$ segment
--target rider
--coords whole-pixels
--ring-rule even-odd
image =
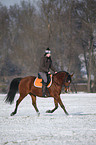
[[[51,52],[49,48],[48,47],[45,51],[45,53],[43,57],[41,57],[39,69],[39,74],[43,80],[45,82],[43,83],[42,84],[42,94],[45,98],[46,94],[47,84],[47,79],[48,81],[47,75],[50,74],[50,69],[56,73],[57,73],[54,68],[52,62],[51,56]]]

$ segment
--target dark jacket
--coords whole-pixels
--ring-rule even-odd
[[[44,56],[42,57],[41,58],[40,63],[39,72],[43,72],[47,73],[51,70],[50,69],[55,72],[55,70],[52,63],[51,57],[48,57]]]

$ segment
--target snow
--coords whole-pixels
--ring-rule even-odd
[[[41,113],[39,117],[38,116],[35,111],[32,105],[31,99],[29,95],[23,100],[19,106],[17,114],[14,116],[10,116],[10,112],[14,111],[16,101],[18,97],[18,94],[16,95],[14,103],[11,105],[5,103],[4,100],[5,95],[1,94],[0,95],[0,145],[59,145],[96,145],[96,93],[90,94],[92,93],[86,94],[88,93],[79,93],[75,94],[61,94],[61,98],[66,108],[70,115],[66,116],[64,112],[61,108],[59,105],[59,107],[53,114],[49,114],[45,113],[47,111],[45,110],[53,109],[54,107],[54,103],[53,98],[37,98],[37,102],[38,108],[40,112]]]

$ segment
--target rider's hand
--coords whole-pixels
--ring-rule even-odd
[[[49,71],[48,74],[51,74]]]

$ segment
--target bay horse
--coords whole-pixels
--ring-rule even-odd
[[[34,80],[37,78],[34,76],[27,76],[29,77],[20,78],[16,78],[12,80],[10,86],[8,94],[7,94],[5,102],[9,102],[11,105],[14,100],[15,96],[15,95],[19,89],[20,98],[19,96],[19,98],[16,102],[15,110],[10,114],[12,116],[16,114],[17,112],[17,110],[18,106],[23,99],[29,94],[31,96],[32,100],[32,105],[33,105],[35,109],[39,116],[40,113],[37,107],[36,102],[36,96],[41,97],[42,97],[42,88],[38,88],[34,86]],[[55,108],[51,110],[48,110],[45,112],[49,113],[53,113],[58,107],[58,103],[64,111],[67,116],[68,114],[68,113],[65,108],[65,106],[64,106],[60,97],[62,87],[64,84],[65,90],[67,90],[71,82],[73,74],[71,76],[68,72],[62,71],[61,71],[57,73],[52,76],[52,84],[50,88],[48,88],[50,94],[51,95],[47,97],[53,97],[54,99]]]

